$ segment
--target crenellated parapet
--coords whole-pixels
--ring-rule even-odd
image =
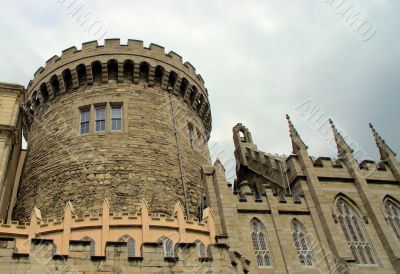
[[[143,47],[143,41],[131,40],[125,45],[120,43],[120,39],[106,39],[104,45],[100,46],[94,41],[83,43],[80,51],[75,47],[65,49],[60,56],[55,55],[47,61],[45,67],[40,67],[34,75],[34,79],[28,84],[25,106],[25,113],[34,117],[36,111],[55,98],[67,92],[72,92],[89,85],[100,84],[105,84],[110,81],[125,82],[136,84],[143,81],[149,86],[157,86],[164,91],[171,92],[185,101],[188,105],[202,120],[209,136],[211,129],[211,114],[207,90],[204,85],[203,77],[196,73],[196,69],[188,62],[183,62],[182,57],[172,51],[166,53],[163,47],[153,44],[148,47]],[[32,122],[29,116],[24,123],[28,125]]]
[[[215,243],[215,229],[213,215],[209,208],[205,208],[202,220],[195,219],[187,220],[184,215],[183,207],[177,202],[172,215],[150,213],[146,201],[143,200],[138,211],[134,213],[123,212],[119,213],[110,212],[110,208],[107,200],[105,200],[102,207],[102,211],[98,214],[84,214],[80,216],[75,215],[75,210],[70,202],[66,205],[63,216],[58,219],[42,220],[40,209],[34,208],[29,222],[22,223],[14,221],[7,223],[0,222],[0,238],[15,238],[15,254],[31,254],[31,244],[33,240],[52,241],[55,247],[54,255],[69,256],[71,249],[71,242],[91,240],[94,244],[93,256],[105,256],[107,243],[114,242],[121,242],[125,236],[130,238],[135,242],[135,246],[140,246],[144,243],[157,243],[162,236],[170,239],[174,244],[199,242],[207,246]],[[136,249],[134,256],[140,256],[140,252]]]
[[[42,220],[40,212],[36,207],[33,211],[30,222],[22,224],[15,222],[7,224],[0,222],[0,273],[19,263],[25,263],[31,268],[40,267],[50,273],[61,271],[79,272],[92,271],[96,266],[96,262],[100,262],[113,272],[121,271],[126,272],[139,270],[143,273],[157,272],[170,273],[180,272],[187,273],[201,273],[209,271],[215,273],[248,273],[250,261],[224,243],[216,242],[214,217],[209,207],[204,210],[202,220],[193,219],[189,220],[185,219],[183,208],[178,202],[171,217],[165,214],[150,214],[146,201],[143,200],[138,211],[134,213],[112,213],[106,199],[101,212],[95,215],[87,214],[76,216],[72,205],[69,201],[65,208],[63,217],[58,220]]]

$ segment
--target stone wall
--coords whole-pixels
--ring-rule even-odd
[[[16,176],[17,176],[17,169],[21,153],[22,131],[21,105],[24,101],[25,91],[22,86],[14,84],[0,83],[0,219],[6,219],[10,204]]]
[[[81,274],[88,273],[183,273],[248,273],[248,263],[238,254],[229,251],[229,247],[222,244],[215,244],[210,246],[210,258],[199,258],[195,249],[195,245],[189,243],[176,245],[175,250],[176,257],[164,257],[162,248],[159,244],[151,243],[144,243],[141,247],[141,256],[135,257],[128,257],[128,252],[126,244],[122,243],[114,242],[107,243],[105,252],[106,256],[96,257],[90,256],[90,243],[81,241],[71,242],[69,256],[63,257],[53,255],[53,246],[51,241],[44,241],[34,240],[32,243],[32,253],[28,255],[13,255],[14,243],[11,239],[0,239],[0,273],[30,273],[34,274],[51,273]]]
[[[385,207],[386,198],[400,206],[399,178],[396,169],[398,162],[378,136],[376,136],[381,152],[387,152],[386,159],[382,153],[382,162],[376,163],[369,161],[358,162],[352,159],[353,166],[348,163],[352,150],[346,150],[348,154],[337,160],[324,157],[312,160],[294,128],[291,129],[294,154],[286,158],[270,156],[259,150],[249,137],[250,133],[241,125],[234,127],[235,153],[237,164],[238,179],[233,186],[225,179],[223,165],[217,161],[213,166],[203,167],[203,176],[207,191],[207,202],[214,213],[218,242],[223,238],[230,247],[251,261],[249,268],[251,273],[399,273],[400,251],[400,241],[390,223]],[[376,262],[372,264],[357,263],[356,259],[351,252],[336,209],[338,198],[347,200],[358,215],[358,220],[366,238],[373,250]],[[266,235],[268,249],[271,255],[271,265],[259,267],[253,242],[251,224],[255,220],[262,224]],[[292,223],[295,219],[302,225],[309,240],[314,259],[313,265],[301,264],[293,238]],[[284,168],[280,173],[282,181],[275,179],[274,173],[280,170],[274,162],[280,162]],[[287,175],[286,195],[280,195],[279,190]],[[238,139],[237,128],[245,129],[244,138]],[[342,151],[344,142],[338,142]],[[258,192],[253,188],[258,187]]]

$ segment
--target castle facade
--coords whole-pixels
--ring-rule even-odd
[[[249,130],[242,123],[233,126],[237,178],[233,184],[226,181],[224,165],[218,160],[212,164],[207,144],[211,131],[211,108],[203,79],[189,62],[183,62],[182,57],[173,52],[166,53],[163,47],[153,44],[146,48],[142,41],[130,40],[123,46],[118,39],[106,39],[103,47],[94,42],[84,43],[80,49],[72,47],[49,59],[44,67],[39,67],[28,87],[0,82],[0,273],[295,273],[400,273],[400,165],[393,152],[371,124],[371,130],[381,156],[380,163],[365,160],[360,163],[334,123],[330,121],[339,156],[336,160],[325,157],[313,158],[287,115],[293,152],[289,157],[275,156],[258,150]],[[22,149],[22,135],[28,141],[28,149]]]

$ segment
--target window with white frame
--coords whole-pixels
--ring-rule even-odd
[[[309,237],[305,228],[303,224],[300,223],[297,219],[293,219],[291,223],[291,231],[293,240],[299,257],[299,260],[301,264],[306,266],[310,266],[314,265],[314,257],[310,242]]]
[[[173,241],[167,237],[163,236],[157,241],[161,244],[162,244],[164,255],[164,257],[174,257],[174,248]]]
[[[392,228],[398,239],[400,240],[400,207],[398,203],[392,199],[391,198],[387,198],[384,203],[384,207],[387,219],[387,220]]]
[[[123,235],[125,236],[120,237],[119,242],[125,242],[127,243],[128,253],[128,257],[134,257],[135,255],[135,242],[133,238],[128,235]]]
[[[106,127],[106,107],[104,106],[97,106],[95,109],[95,115],[96,113],[95,122],[95,126],[96,132],[98,132],[105,131]]]
[[[90,110],[88,109],[81,109],[80,114],[80,134],[85,134],[89,133],[89,128],[90,114]]]
[[[347,241],[348,245],[353,256],[357,264],[372,265],[377,264],[377,258],[365,229],[364,223],[354,206],[349,202],[342,197],[339,197],[336,202],[336,211],[338,218],[338,220],[341,226]]]
[[[120,106],[112,106],[111,111],[112,109],[111,126],[112,131],[121,131],[122,129],[122,106],[118,105]]]
[[[208,257],[207,254],[207,250],[206,245],[199,240],[196,240],[195,243],[196,243],[196,247],[197,253],[199,258],[204,258]]]
[[[256,258],[258,266],[263,267],[272,266],[272,258],[270,248],[267,237],[267,234],[264,226],[259,220],[255,219],[253,219],[250,224],[251,237]]]

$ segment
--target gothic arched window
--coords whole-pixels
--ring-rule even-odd
[[[257,262],[257,265],[263,267],[268,266],[272,266],[272,257],[270,247],[269,245],[265,227],[264,226],[259,220],[255,219],[253,219],[250,224],[251,237],[256,258]]]
[[[95,241],[91,238],[87,236],[86,236],[82,238],[81,241],[85,241],[90,242],[90,254],[91,256],[95,256]]]
[[[301,264],[308,266],[310,266],[314,264],[314,257],[307,231],[306,230],[303,224],[300,223],[297,219],[293,219],[291,223],[291,230],[292,236]]]
[[[387,219],[398,239],[400,240],[400,206],[393,199],[389,198],[387,198],[384,203],[384,207]]]
[[[125,242],[127,243],[128,253],[128,257],[134,257],[135,255],[135,242],[133,238],[132,239],[129,235],[125,235],[121,237],[120,237],[118,241],[121,242]]]
[[[198,255],[199,258],[204,258],[208,257],[207,254],[207,250],[206,245],[199,240],[197,240],[195,242],[196,244],[196,248]]]
[[[348,245],[353,256],[357,264],[377,264],[376,256],[365,229],[364,223],[361,218],[354,206],[342,197],[339,197],[336,202],[336,210],[339,222],[342,228],[346,238]]]
[[[173,241],[167,237],[163,236],[158,241],[158,243],[162,244],[164,255],[164,257],[174,257],[174,250]]]

